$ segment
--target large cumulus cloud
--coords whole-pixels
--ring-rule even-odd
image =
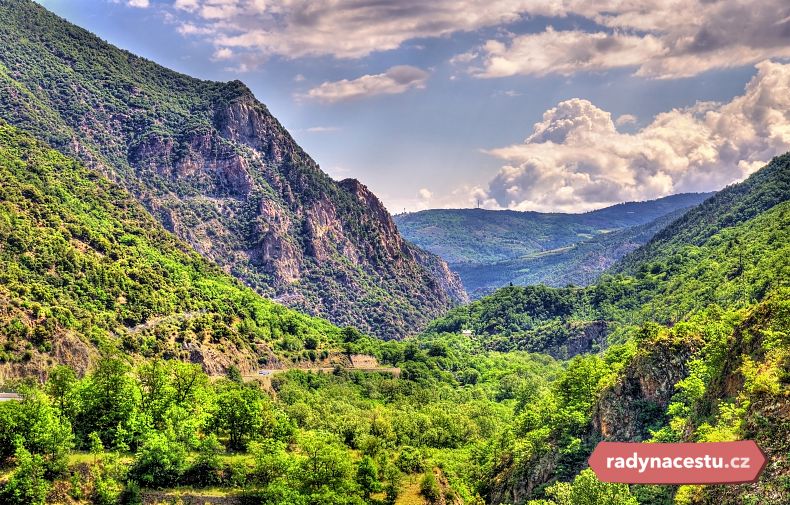
[[[790,65],[765,61],[757,64],[757,73],[747,85],[743,94],[726,103],[703,102],[689,108],[676,109],[657,115],[651,123],[635,133],[619,133],[610,114],[586,100],[577,98],[562,102],[546,112],[523,143],[495,149],[488,152],[508,162],[489,184],[487,195],[500,207],[527,210],[583,211],[623,201],[651,199],[678,192],[713,190],[742,179],[777,155],[790,149]]]

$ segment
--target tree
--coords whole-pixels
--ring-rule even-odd
[[[90,452],[94,457],[94,464],[96,464],[98,458],[104,451],[104,447],[101,440],[99,436],[96,432],[91,432],[88,437],[89,441],[89,448]]]
[[[423,476],[420,482],[420,493],[428,502],[433,504],[439,502],[441,495],[441,491],[434,474],[432,471],[428,471]]]
[[[274,420],[271,411],[264,403],[259,391],[251,387],[241,386],[232,382],[220,392],[217,402],[218,409],[213,420],[214,429],[220,433],[229,436],[228,449],[243,450],[247,441],[262,435],[265,429],[271,430]]]
[[[302,462],[300,476],[303,483],[311,490],[317,490],[324,486],[338,491],[348,486],[353,469],[348,452],[335,435],[325,432],[306,432],[299,440],[299,445],[305,457]]]
[[[100,360],[96,369],[87,379],[81,382],[79,392],[81,403],[74,427],[82,443],[86,443],[88,435],[92,432],[97,432],[105,446],[113,445],[119,448],[131,441],[137,429],[136,417],[140,400],[140,393],[134,381],[129,375],[129,367],[118,358],[108,357]]]
[[[600,504],[615,505],[638,505],[637,501],[626,484],[605,483],[598,480],[593,471],[589,469],[585,469],[576,476],[572,483],[559,482],[547,488],[546,494],[551,500],[532,501],[529,505],[596,505]]]
[[[226,371],[226,375],[227,379],[235,383],[239,384],[243,384],[243,378],[240,371],[238,367],[232,364]]]
[[[32,455],[19,440],[16,445],[15,458],[18,466],[5,486],[0,491],[0,502],[9,505],[42,505],[46,503],[46,498],[50,485],[45,478],[46,465],[41,455]]]
[[[358,466],[356,476],[356,481],[362,490],[364,497],[367,501],[372,493],[380,491],[382,487],[378,477],[378,471],[375,463],[371,457],[367,455],[363,457]]]
[[[175,390],[175,402],[179,404],[183,404],[195,394],[199,388],[206,386],[207,378],[200,365],[175,360],[170,363],[172,374],[172,385]]]
[[[383,489],[385,493],[385,499],[384,501],[385,505],[393,505],[396,503],[401,485],[402,475],[396,467],[390,463],[387,463],[384,469],[384,484]]]
[[[0,460],[6,459],[12,455],[11,451],[19,444],[34,455],[41,456],[49,470],[60,470],[65,464],[67,455],[72,446],[72,439],[71,427],[67,420],[61,418],[56,410],[49,403],[49,398],[40,391],[32,388],[27,388],[22,391],[23,400],[18,402],[0,402]]]
[[[362,333],[356,328],[352,326],[347,326],[343,328],[342,333],[343,341],[346,343],[354,343],[358,341],[362,338]]]
[[[182,446],[176,442],[172,441],[165,435],[158,433],[151,433],[137,452],[129,471],[130,478],[150,487],[161,487],[175,484],[183,471],[186,458],[186,452]]]
[[[156,359],[142,364],[136,369],[141,388],[141,409],[149,418],[152,425],[157,429],[163,429],[164,416],[175,395],[175,391],[171,384],[169,369],[161,359]]]
[[[268,485],[280,479],[287,477],[291,470],[292,466],[292,458],[286,451],[286,444],[282,442],[270,439],[266,439],[260,442],[255,442],[251,444],[249,449],[253,456],[255,468],[254,473],[256,480],[263,485]]]
[[[186,477],[188,483],[199,485],[215,485],[221,483],[221,464],[220,455],[224,448],[217,438],[215,434],[210,434],[201,440],[198,446],[198,454],[194,462],[188,470]]]
[[[402,471],[406,473],[414,473],[423,471],[425,469],[423,453],[418,449],[411,446],[403,446],[400,451],[397,457],[396,462],[397,467]]]
[[[67,407],[69,401],[69,397],[77,382],[76,376],[74,371],[71,367],[64,365],[58,365],[50,371],[45,390],[52,399],[59,413],[62,418],[71,417],[73,413]]]

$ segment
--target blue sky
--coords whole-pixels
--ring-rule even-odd
[[[622,201],[653,198],[681,191],[712,190],[745,177],[772,156],[790,149],[789,89],[790,9],[783,0],[713,2],[636,0],[625,11],[619,2],[548,1],[488,0],[435,1],[323,0],[262,1],[258,0],[43,0],[42,5],[112,43],[178,71],[210,80],[243,80],[329,174],[338,179],[354,176],[372,189],[393,212],[434,207],[469,207],[479,200],[488,208],[581,211]]]

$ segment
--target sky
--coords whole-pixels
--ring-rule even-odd
[[[391,212],[482,206],[493,209],[581,212],[625,201],[645,200],[680,192],[714,190],[743,179],[777,155],[790,150],[790,2],[777,0],[430,0],[39,0],[45,7],[113,44],[178,71],[208,80],[243,80],[329,175],[336,179],[357,178],[377,194]]]

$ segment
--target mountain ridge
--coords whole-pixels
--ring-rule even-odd
[[[668,224],[660,219],[667,215],[700,203],[713,193],[683,193],[654,200],[639,202],[627,202],[580,214],[530,212],[507,210],[463,209],[438,209],[398,215],[394,217],[400,231],[407,239],[445,259],[453,270],[458,272],[468,292],[476,298],[508,284],[541,283],[556,286],[568,284],[588,284],[615,260],[647,241],[650,237],[644,231],[659,231],[658,223]],[[562,273],[578,266],[576,252],[567,250],[581,245],[587,254],[593,254],[597,243],[599,256],[607,255],[606,262],[591,261],[583,267],[581,272]],[[646,226],[643,233],[629,232],[617,233],[635,226]],[[622,237],[623,247],[616,247],[612,242],[618,237]],[[553,256],[549,259],[535,260],[542,255]],[[605,234],[611,235],[607,242]]]

